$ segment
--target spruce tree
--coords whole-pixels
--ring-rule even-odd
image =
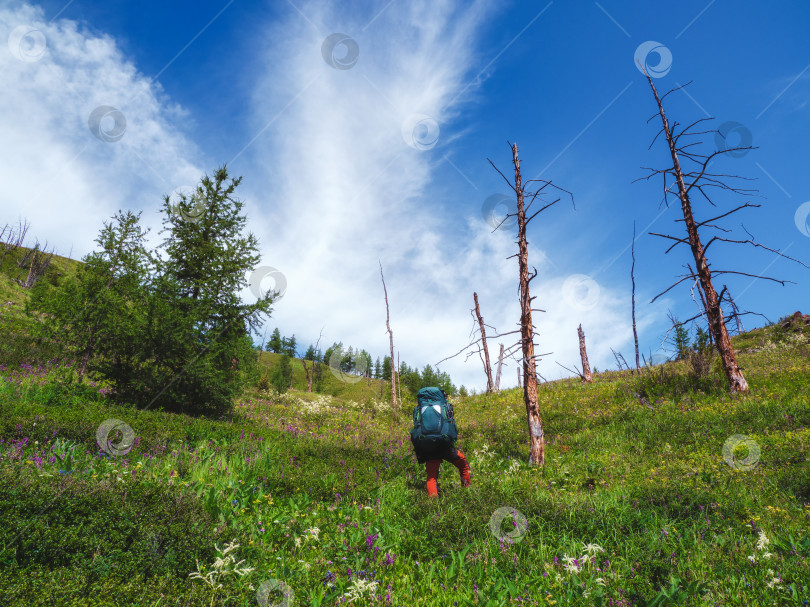
[[[272,334],[267,346],[270,351],[275,353],[279,353],[282,348],[282,338],[279,329],[275,328]]]

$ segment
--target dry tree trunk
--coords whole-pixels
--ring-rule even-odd
[[[742,334],[745,330],[743,325],[739,317],[739,311],[726,285],[724,285],[724,289],[728,294],[728,298],[733,312],[737,327],[738,334]]]
[[[650,76],[646,75],[656,100],[673,163],[673,167],[688,235],[688,242],[696,264],[696,270],[705,298],[706,310],[710,331],[714,339],[716,348],[720,356],[724,372],[729,383],[729,388],[732,393],[747,392],[749,388],[746,380],[739,366],[733,349],[731,345],[717,294],[713,286],[711,272],[708,265],[692,212],[691,203],[682,172],[674,139],[660,98]]]
[[[520,366],[516,368],[517,376],[517,387],[522,387],[521,382]]]
[[[542,421],[540,417],[537,401],[537,379],[533,337],[534,337],[534,327],[532,321],[531,298],[529,284],[530,280],[536,276],[536,270],[531,277],[528,268],[528,258],[526,232],[526,220],[523,191],[517,145],[513,143],[512,151],[515,174],[515,190],[517,198],[518,238],[519,251],[518,256],[520,277],[521,331],[524,396],[530,440],[530,448],[529,465],[544,465],[545,445]]]
[[[582,381],[588,383],[592,382],[592,377],[585,344],[585,335],[580,323],[577,330],[579,339],[579,345],[582,367]]]
[[[397,406],[396,379],[396,372],[394,360],[394,352],[393,335],[390,324],[389,306],[387,296],[387,289],[384,281],[384,277],[381,265],[380,263],[381,276],[384,289],[386,308],[386,327],[389,334],[390,342],[391,375],[392,401],[393,406]]]
[[[402,402],[401,387],[401,378],[397,378],[397,387],[399,391],[399,400],[400,404]],[[400,368],[399,352],[397,352],[397,368]]]
[[[475,311],[479,324],[481,335],[481,341],[484,354],[484,363],[487,380],[487,393],[493,393],[493,384],[490,361],[486,339],[486,333],[484,323],[480,311],[479,304],[476,291],[474,294]]]
[[[498,364],[496,378],[494,388],[495,391],[499,391],[500,380],[503,361],[504,349],[504,344],[500,344],[500,351],[498,360]]]
[[[634,221],[633,238],[631,248],[631,255],[632,259],[631,272],[632,294],[631,302],[632,320],[632,326],[634,338],[636,366],[636,370],[640,369],[639,349],[636,323],[635,308],[635,282],[634,275],[635,257],[634,253],[635,233],[635,223]]]
[[[302,363],[304,368],[307,386],[307,392],[312,393],[312,375],[314,371],[314,361],[312,370],[308,369],[306,363],[306,359],[302,358]]]

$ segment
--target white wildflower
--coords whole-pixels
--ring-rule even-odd
[[[594,582],[595,581],[598,584],[602,586],[605,586],[606,584],[603,578],[595,578]]]
[[[354,578],[348,592],[343,595],[348,597],[349,602],[353,601],[357,599],[363,598],[366,592],[373,593],[377,587],[377,581],[371,581],[371,582],[358,578]]]
[[[305,531],[305,537],[306,541],[318,541],[319,537],[320,529],[317,527],[311,527]]]
[[[298,562],[301,563],[302,563],[302,567],[307,571],[311,568],[311,564],[303,560],[299,559]]]
[[[572,556],[564,555],[563,559],[566,563],[564,570],[569,573],[579,573],[580,569],[576,559]]]
[[[590,544],[584,545],[583,549],[587,554],[588,556],[592,556],[600,552],[606,552],[603,548],[598,545],[592,543],[588,543]]]
[[[756,561],[756,556],[754,555],[749,555],[747,558],[753,563],[757,562]]]
[[[762,556],[767,559],[768,557],[769,559],[772,555],[772,553],[768,552],[764,552]]]
[[[759,539],[757,544],[757,548],[758,550],[762,550],[766,545],[770,543],[770,541],[766,536],[764,532],[765,531],[760,530],[759,535]]]
[[[300,537],[296,537],[295,540],[295,545],[296,547],[300,547],[301,545],[301,539]]]
[[[228,575],[243,576],[253,571],[252,567],[240,567],[244,562],[244,560],[236,561],[235,554],[231,554],[240,546],[234,540],[225,546],[224,550],[215,545],[215,549],[219,554],[212,566],[212,570],[206,574],[202,574],[199,562],[197,562],[197,570],[188,575],[193,579],[201,579],[215,591],[223,587],[223,585],[220,581],[221,578]]]

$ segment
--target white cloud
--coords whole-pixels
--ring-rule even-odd
[[[183,110],[165,99],[158,84],[152,83],[123,56],[112,38],[87,33],[76,22],[62,19],[47,23],[41,9],[27,4],[0,7],[0,70],[3,92],[0,98],[0,132],[4,133],[0,157],[0,178],[5,186],[0,197],[0,222],[14,222],[21,216],[32,222],[30,234],[56,248],[58,253],[79,258],[94,248],[93,241],[104,221],[119,209],[144,209],[144,223],[153,226],[153,243],[160,223],[157,213],[161,196],[182,185],[197,182],[203,170],[196,161],[199,153],[178,128],[185,116]],[[120,140],[108,142],[94,136],[87,121],[98,106],[110,106],[121,113],[108,113],[97,126]],[[39,42],[46,43],[38,60],[19,60],[31,56]],[[36,33],[20,38],[19,32],[32,30]]]
[[[453,140],[472,104],[448,106],[480,69],[479,31],[490,9],[481,2],[469,7],[449,2],[392,3],[367,29],[363,27],[384,3],[364,14],[334,13],[315,3],[301,6],[267,31],[268,48],[257,65],[266,66],[256,90],[254,109],[256,131],[273,123],[255,144],[256,162],[265,168],[261,187],[245,183],[254,230],[264,244],[264,262],[285,272],[289,288],[268,323],[306,343],[314,342],[323,326],[326,346],[336,339],[383,356],[388,348],[378,259],[382,261],[388,288],[395,345],[409,365],[433,364],[469,343],[473,290],[478,292],[485,321],[503,332],[518,328],[517,260],[505,259],[517,251],[513,237],[492,231],[480,218],[481,200],[439,200],[433,183],[452,168],[442,158],[464,139]],[[610,347],[623,348],[632,337],[629,319],[629,296],[602,284],[599,307],[582,313],[561,301],[562,276],[554,276],[539,249],[530,247],[530,260],[542,274],[533,284],[536,306],[549,311],[536,316],[539,352],[554,350],[556,359],[569,366],[579,358],[575,327],[582,321],[592,350],[592,364],[607,367]],[[349,70],[332,69],[321,57],[321,42],[335,31],[355,38],[360,52],[357,63]],[[404,143],[400,128],[411,114],[424,114],[435,118],[441,130],[436,147],[423,152]],[[464,365],[462,356],[441,365],[460,384],[481,388],[485,382],[477,356]],[[540,369],[548,378],[558,378],[560,367],[543,361]],[[516,384],[514,365],[504,372],[504,385]],[[497,357],[496,340],[490,345]],[[463,95],[476,93],[472,86]]]
[[[268,324],[297,335],[300,343],[314,342],[323,326],[326,346],[336,339],[383,356],[388,347],[378,259],[385,269],[396,348],[410,365],[434,364],[469,342],[473,290],[478,292],[485,321],[503,332],[518,328],[517,266],[513,236],[492,231],[479,215],[483,197],[464,201],[437,188],[443,174],[455,171],[442,157],[462,147],[479,82],[465,88],[497,50],[480,48],[480,31],[492,8],[483,2],[465,5],[443,2],[390,3],[378,4],[364,13],[334,12],[315,4],[299,6],[306,19],[291,8],[283,21],[268,25],[267,44],[249,69],[257,70],[251,131],[244,144],[267,127],[232,165],[233,173],[246,175],[239,194],[248,203],[249,227],[263,242],[263,264],[279,268],[287,277],[288,289]],[[0,98],[0,127],[4,144],[0,153],[1,222],[27,217],[37,238],[76,258],[90,251],[101,224],[118,209],[144,209],[145,223],[158,229],[160,196],[178,187],[197,183],[202,171],[215,168],[200,162],[201,153],[182,131],[186,114],[121,54],[112,38],[88,33],[74,22],[62,19],[47,24],[40,9],[25,4],[0,9],[0,33],[5,41],[21,24],[39,30],[47,45],[39,60],[25,61],[30,49],[0,48],[0,70],[4,93]],[[563,280],[533,243],[528,255],[541,274],[533,284],[536,306],[548,311],[536,316],[538,352],[555,352],[540,364],[539,371],[551,380],[564,372],[552,362],[578,363],[576,325],[584,324],[593,366],[613,366],[610,348],[630,350],[629,293],[601,283],[599,305],[582,312],[561,299]],[[337,31],[355,38],[360,52],[356,66],[343,71],[329,66],[321,56],[323,39]],[[89,131],[88,118],[101,105],[115,107],[127,120],[120,141],[102,142]],[[401,127],[415,113],[432,117],[440,129],[436,147],[423,151],[408,146]],[[479,361],[460,357],[441,365],[458,383],[481,389],[485,383]],[[515,385],[514,363],[504,371],[503,386]],[[652,307],[646,306],[649,315],[639,319],[639,330],[651,325]],[[101,125],[106,131],[114,126],[109,116]],[[497,356],[497,340],[492,340],[492,357]]]

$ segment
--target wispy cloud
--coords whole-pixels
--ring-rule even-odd
[[[381,260],[386,273],[395,341],[403,359],[411,364],[433,363],[461,348],[470,334],[473,290],[481,297],[485,320],[504,332],[514,329],[518,320],[516,259],[506,259],[516,251],[512,235],[492,232],[479,213],[483,199],[464,200],[441,194],[435,184],[450,167],[443,159],[445,153],[465,144],[452,136],[464,129],[464,113],[471,99],[459,98],[454,105],[446,106],[498,50],[481,48],[481,29],[492,8],[480,2],[468,7],[450,2],[394,3],[363,32],[362,27],[376,11],[336,14],[320,4],[298,4],[285,21],[272,25],[266,39],[272,41],[257,64],[265,67],[255,94],[254,121],[258,130],[307,85],[316,79],[255,146],[255,163],[265,168],[261,184],[246,184],[255,230],[265,244],[263,263],[279,268],[287,275],[288,289],[269,324],[313,342],[323,325],[326,341],[339,340],[382,354],[386,352],[385,311],[377,261]],[[631,338],[627,298],[603,285],[598,309],[580,314],[560,299],[564,277],[551,274],[543,252],[532,246],[529,256],[545,276],[535,282],[538,306],[548,311],[535,319],[543,340],[540,351],[553,350],[560,361],[569,364],[576,350],[576,326],[581,322],[593,337],[596,365],[606,366],[610,345],[619,349]],[[321,57],[322,40],[337,31],[355,39],[360,55],[351,69],[334,69]],[[434,148],[421,151],[407,145],[401,129],[415,113],[431,117],[439,126],[439,137]],[[479,362],[461,357],[442,366],[460,384],[483,386]],[[549,377],[559,376],[553,363],[542,363]],[[503,381],[513,385],[517,379],[513,368]],[[464,95],[476,95],[476,87],[469,87]]]
[[[249,227],[263,242],[263,262],[284,272],[288,288],[269,321],[305,344],[315,340],[323,326],[327,344],[337,339],[381,355],[388,349],[378,259],[384,267],[397,349],[409,364],[435,363],[468,343],[473,290],[478,292],[485,320],[502,332],[514,330],[519,316],[514,235],[505,230],[494,233],[480,215],[484,194],[474,189],[450,193],[442,184],[448,171],[458,179],[452,160],[462,149],[473,122],[468,119],[484,81],[476,77],[487,64],[490,72],[509,59],[509,49],[486,47],[483,29],[494,9],[489,3],[417,2],[378,2],[361,9],[339,10],[315,3],[292,5],[282,19],[267,25],[266,45],[244,66],[254,77],[253,103],[246,116],[230,117],[236,136],[226,144],[236,157],[231,169],[246,178],[239,194],[248,203]],[[144,209],[146,223],[158,229],[160,195],[197,182],[201,173],[228,159],[213,150],[214,164],[205,159],[183,128],[190,117],[127,59],[111,37],[89,33],[72,21],[57,18],[48,23],[39,9],[22,4],[0,10],[0,34],[5,38],[22,24],[41,33],[23,43],[45,39],[44,53],[27,61],[0,49],[4,94],[0,99],[2,220],[28,217],[37,236],[76,258],[91,250],[101,224],[119,208]],[[554,352],[539,368],[548,379],[565,374],[553,361],[569,365],[578,361],[576,325],[584,324],[594,366],[614,365],[609,347],[628,350],[631,340],[628,288],[600,284],[597,304],[585,310],[562,296],[567,277],[547,259],[570,258],[570,252],[545,251],[532,237],[529,254],[540,275],[533,285],[537,308],[538,352]],[[484,383],[479,361],[460,357],[441,365],[459,383],[481,388]],[[357,44],[336,48],[332,67],[324,58],[323,41],[333,33],[344,33]],[[99,124],[89,126],[90,115],[100,106],[109,106]],[[515,385],[514,363],[504,373],[504,385]],[[651,325],[651,311],[639,321],[640,329]]]
[[[79,257],[90,251],[101,224],[119,208],[144,209],[146,224],[159,225],[157,212],[162,194],[196,182],[204,168],[197,162],[201,152],[180,131],[187,117],[183,109],[165,98],[159,85],[153,84],[124,57],[111,37],[88,33],[75,22],[67,19],[47,20],[40,8],[25,4],[0,9],[0,38],[5,42],[13,31],[19,32],[9,45],[0,48],[0,69],[4,91],[0,98],[0,129],[4,141],[0,153],[0,178],[4,185],[0,200],[3,222],[26,216],[32,222],[32,233],[56,247],[59,253]],[[102,105],[118,111],[105,111],[99,123],[90,124],[92,112]],[[102,141],[105,132],[115,141]],[[102,138],[95,136],[90,128],[94,126]],[[20,38],[20,33],[37,32]]]

